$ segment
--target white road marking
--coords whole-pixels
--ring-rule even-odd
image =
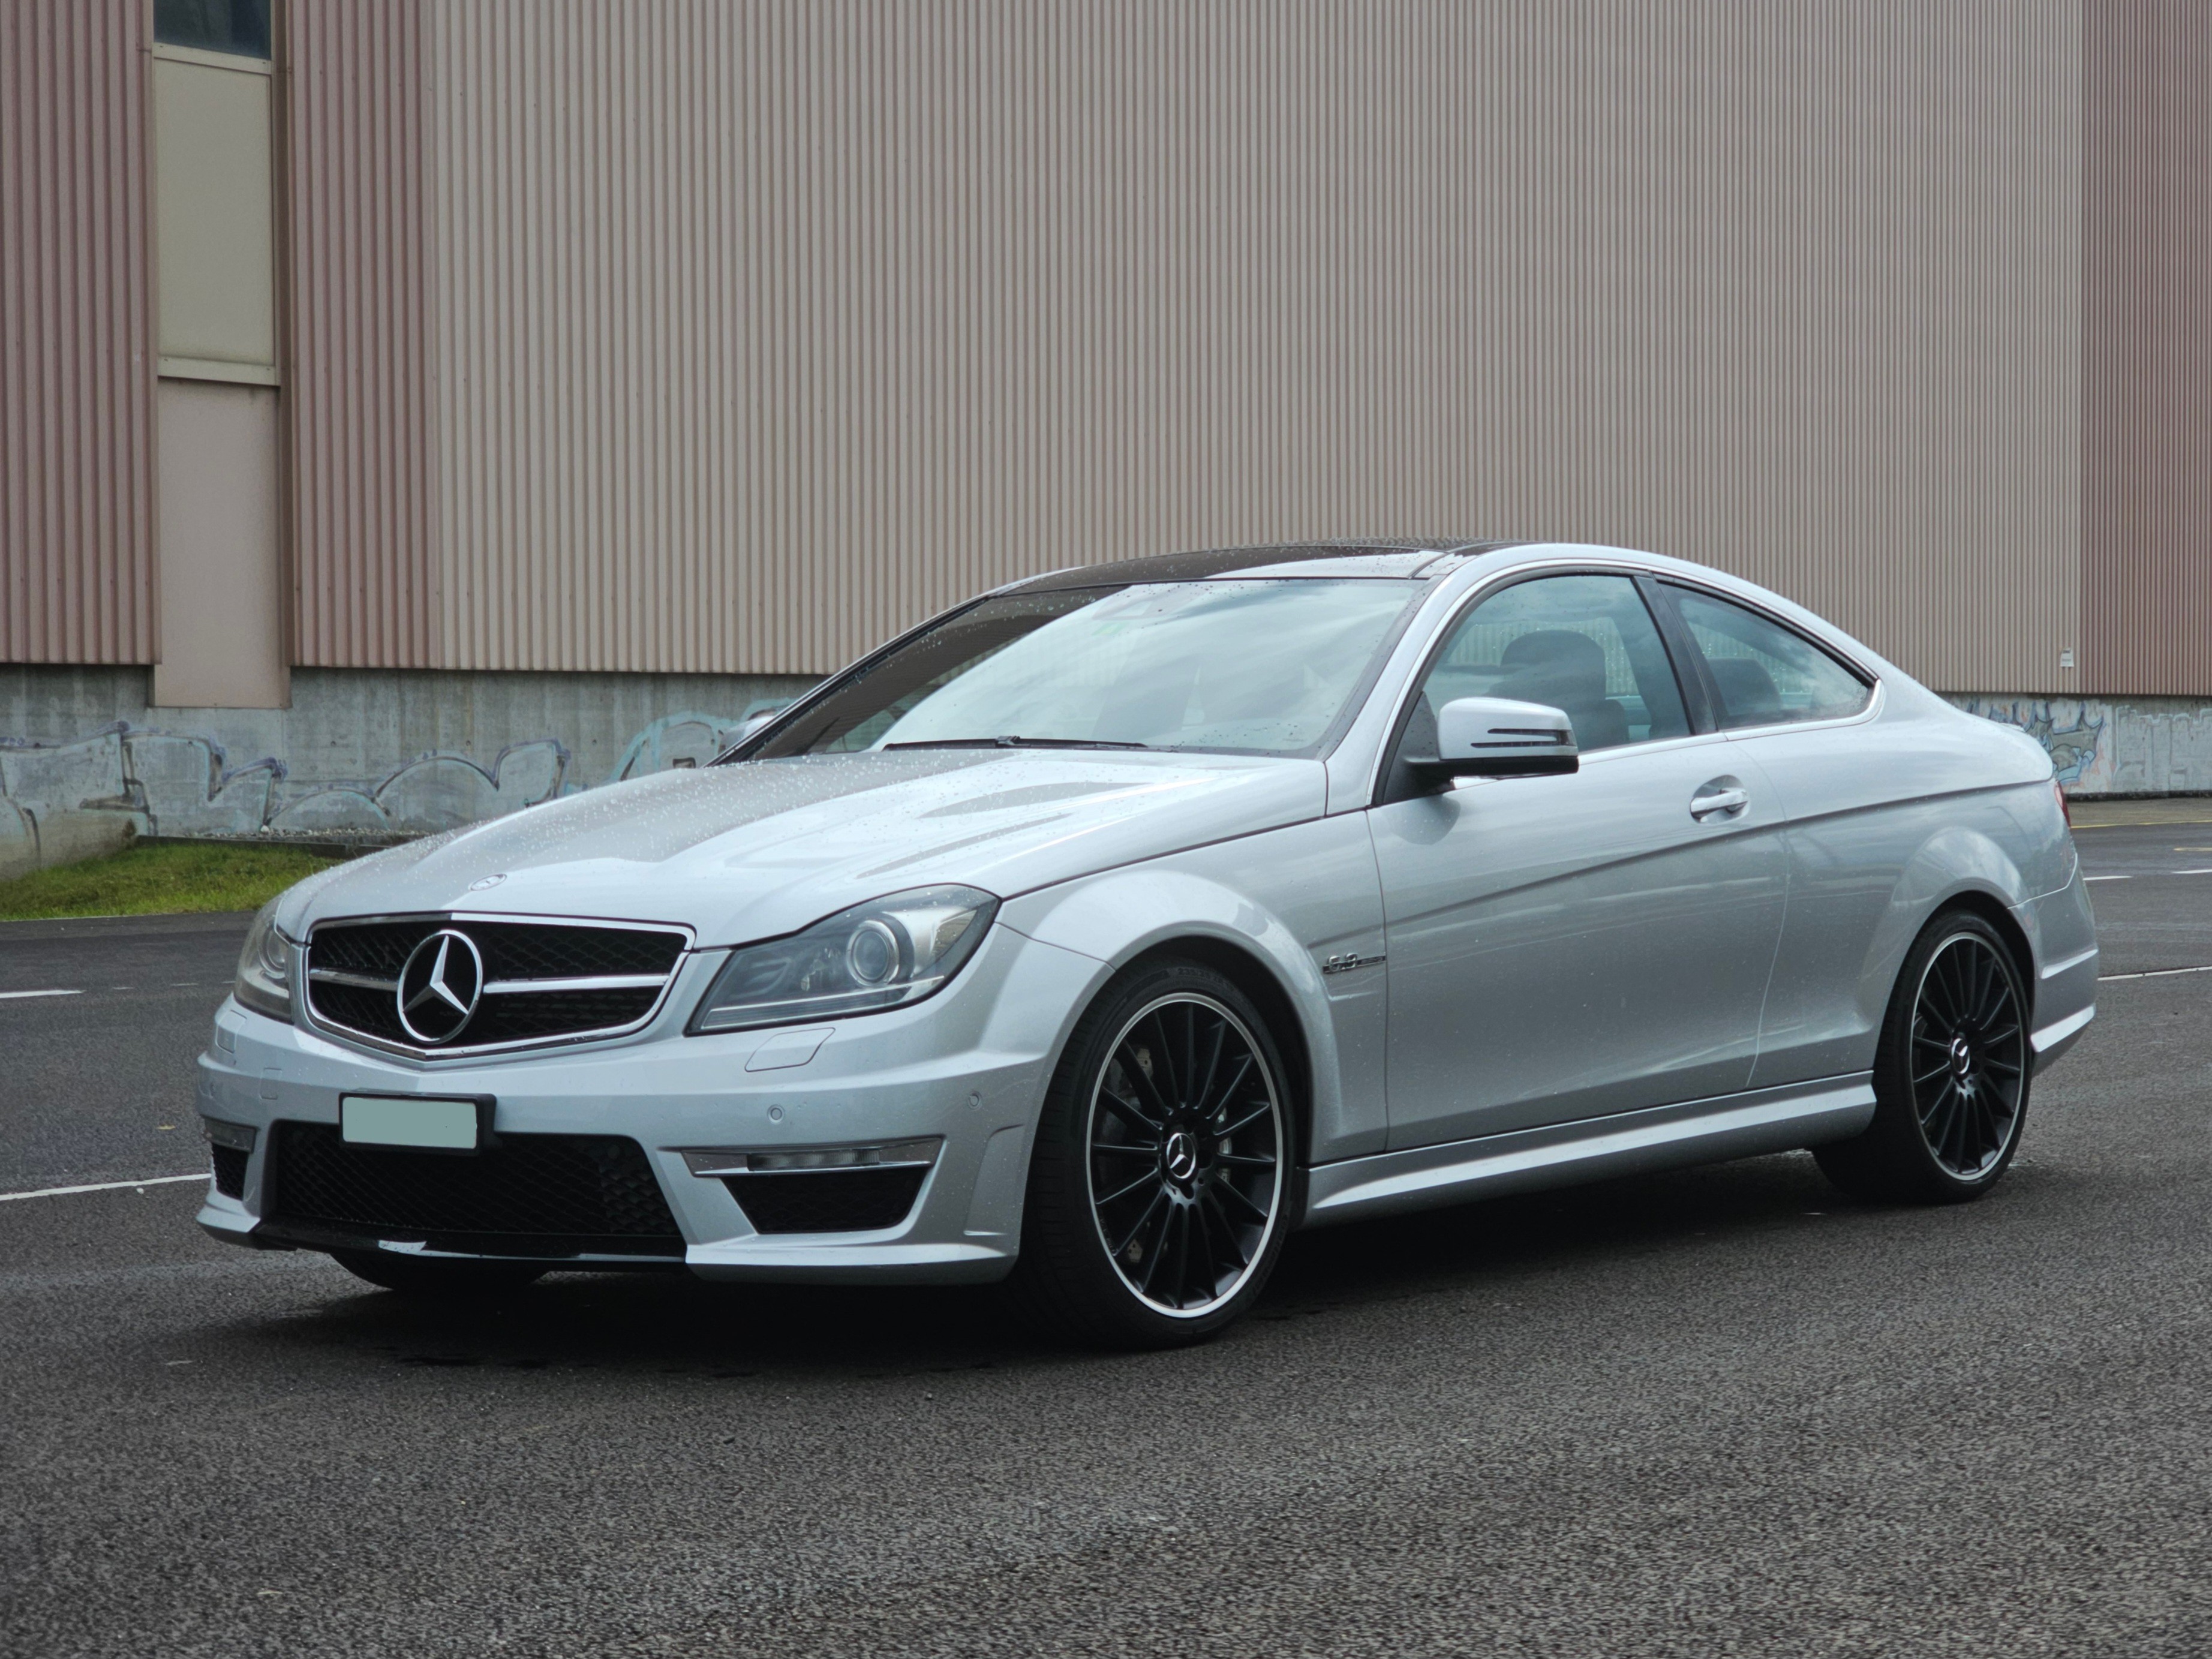
[[[13,1000],[70,996],[83,994],[78,989],[56,989],[0,992],[0,1000]]]
[[[2085,883],[2105,881],[2112,881],[2130,878],[2125,874],[2109,874],[2107,875],[2085,876],[2083,879]]]
[[[2212,964],[2168,969],[2101,975],[2099,981],[2140,979],[2212,972]]]
[[[0,1194],[0,1202],[45,1197],[147,1187],[193,1181],[205,1182],[210,1178],[206,1171],[193,1174],[147,1178],[138,1180],[58,1187],[52,1188]]]
[[[2212,867],[2204,867],[2180,870],[2172,872],[2172,874],[2188,876],[2212,874]]]

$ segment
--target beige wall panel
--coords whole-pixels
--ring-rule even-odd
[[[2212,694],[2212,7],[2201,0],[2108,0],[2094,9],[2086,83],[2085,278],[2085,690],[2103,694]]]
[[[288,702],[279,559],[278,393],[271,388],[165,378],[157,386],[161,590],[161,656],[154,671],[151,702],[164,707],[277,708]]]
[[[274,276],[271,76],[267,73],[156,58],[152,65],[156,204],[160,348],[162,356],[273,368],[276,362]]]
[[[2057,653],[2079,643],[2081,15],[2077,0],[1634,0],[1037,3],[489,0],[428,11],[441,660],[454,666],[817,672],[977,587],[1046,568],[1200,544],[1427,530],[1616,539],[1726,565],[1820,607],[1946,690],[2063,688]]]
[[[151,304],[147,287],[146,59],[131,10],[106,0],[0,3],[0,662],[144,663],[155,655]]]
[[[429,246],[424,185],[424,77],[418,0],[294,0],[287,13],[291,84],[288,101],[290,359],[286,392],[293,468],[292,548],[296,575],[296,660],[317,666],[432,666],[442,660],[435,619],[439,598],[433,482],[434,425],[427,297]]]

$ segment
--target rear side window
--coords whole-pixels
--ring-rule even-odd
[[[1722,730],[1844,717],[1865,708],[1872,689],[1811,641],[1755,611],[1705,593],[1674,587],[1671,596],[1705,664],[1717,698],[1716,723]]]

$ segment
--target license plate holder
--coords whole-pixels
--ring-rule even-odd
[[[348,1146],[472,1155],[490,1144],[489,1123],[492,1103],[488,1097],[441,1097],[349,1095],[340,1097],[340,1137]]]

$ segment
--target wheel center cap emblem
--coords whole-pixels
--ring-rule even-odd
[[[482,994],[484,975],[480,953],[471,939],[463,933],[448,928],[429,935],[413,949],[401,971],[397,993],[398,1022],[411,1038],[428,1047],[452,1041],[469,1024]]]
[[[1166,1170],[1170,1177],[1179,1182],[1188,1182],[1196,1174],[1199,1161],[1196,1139],[1188,1132],[1178,1130],[1170,1134],[1166,1143],[1164,1155]]]
[[[1954,1037],[1949,1048],[1949,1061],[1955,1077],[1963,1080],[1969,1075],[1972,1068],[1973,1055],[1972,1047],[1966,1036],[1960,1035]]]

